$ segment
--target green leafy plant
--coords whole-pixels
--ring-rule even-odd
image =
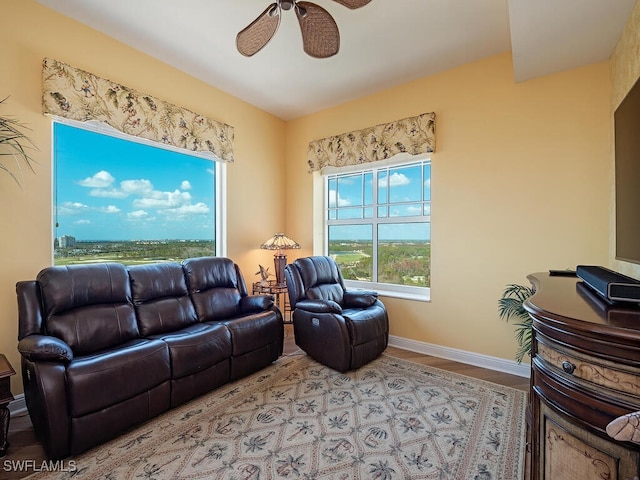
[[[498,309],[500,318],[508,321],[515,320],[515,336],[518,343],[518,348],[516,352],[516,359],[518,363],[521,363],[525,355],[530,354],[532,338],[532,320],[528,313],[524,308],[523,304],[534,292],[533,288],[515,284],[511,284],[507,286],[498,302]]]
[[[34,143],[21,131],[28,128],[11,117],[0,116],[0,169],[6,172],[20,185],[19,177],[14,173],[4,161],[4,157],[11,157],[15,163],[21,176],[23,165],[27,167],[33,172],[33,163],[35,163],[31,156],[27,152],[27,148],[35,147]],[[8,97],[0,100],[0,105],[5,102]]]

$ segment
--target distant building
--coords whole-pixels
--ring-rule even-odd
[[[72,236],[66,235],[62,235],[59,240],[59,244],[60,248],[67,248],[74,247],[76,244],[76,238]]]

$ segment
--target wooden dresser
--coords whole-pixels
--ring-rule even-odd
[[[545,272],[528,276],[536,293],[525,302],[525,307],[533,319],[532,365],[530,402],[528,416],[529,427],[531,480],[631,480],[640,478],[640,444],[616,441],[606,434],[606,425],[617,417],[640,410],[640,308],[633,306],[609,306],[577,277],[551,276]]]

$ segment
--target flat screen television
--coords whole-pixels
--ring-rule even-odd
[[[615,149],[615,209],[616,259],[640,264],[640,81],[639,79],[627,94],[614,113]]]

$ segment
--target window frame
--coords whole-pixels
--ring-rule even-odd
[[[212,161],[215,169],[214,181],[215,201],[214,227],[215,245],[215,256],[223,257],[227,255],[227,210],[226,206],[227,174],[227,162],[217,159],[209,152],[196,152],[169,145],[124,133],[102,122],[94,121],[81,122],[57,116],[51,115],[51,190],[51,264],[55,266],[55,252],[54,241],[56,237],[56,210],[57,206],[56,189],[56,174],[57,164],[55,156],[55,124],[58,123],[95,133],[156,148],[167,150],[207,160]]]
[[[318,175],[314,190],[321,189],[321,194],[316,196],[316,218],[322,218],[320,229],[321,235],[314,235],[315,254],[327,255],[329,246],[329,225],[352,224],[372,225],[372,243],[375,250],[378,240],[378,224],[414,223],[418,220],[422,223],[429,223],[431,229],[431,196],[429,201],[430,207],[429,215],[403,216],[399,217],[395,216],[378,217],[377,189],[375,185],[380,169],[395,168],[412,165],[418,163],[432,165],[430,154],[412,155],[395,155],[390,159],[345,167],[326,167],[320,172],[314,172]],[[363,173],[374,170],[373,179],[374,183],[372,205],[373,214],[371,218],[351,219],[329,219],[329,181],[330,177],[355,173]],[[345,287],[357,289],[373,289],[383,296],[400,298],[421,301],[430,301],[430,287],[419,287],[385,283],[350,280],[345,279]],[[376,254],[373,259],[373,269],[376,273],[378,260]],[[431,169],[430,181],[433,173]]]

